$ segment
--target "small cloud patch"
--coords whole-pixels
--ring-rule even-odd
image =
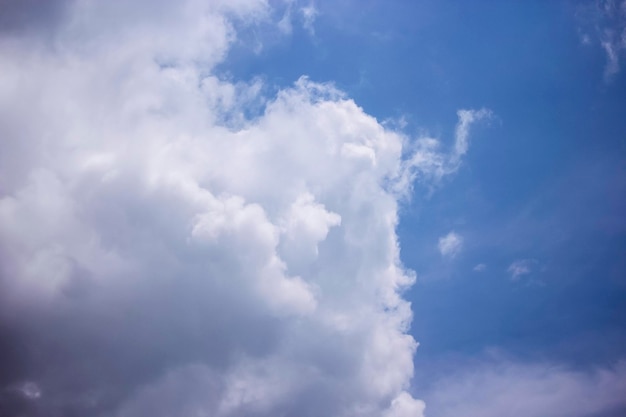
[[[474,266],[473,271],[477,272],[481,272],[485,270],[487,266],[483,263],[481,263]]]
[[[520,279],[523,275],[529,275],[532,271],[537,261],[530,259],[522,259],[514,261],[507,269],[511,276],[511,280],[516,281]]]
[[[438,248],[440,252],[443,257],[455,257],[461,251],[463,244],[463,238],[459,235],[453,231],[452,231],[446,235],[439,238],[438,244]]]

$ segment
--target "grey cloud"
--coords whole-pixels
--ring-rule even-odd
[[[66,12],[73,0],[0,0],[0,34],[23,34],[31,32],[44,34],[48,34],[56,28],[61,23],[65,16]]]

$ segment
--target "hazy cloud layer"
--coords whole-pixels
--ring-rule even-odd
[[[614,417],[623,416],[626,409],[626,400],[623,395],[626,389],[626,363],[619,362],[609,367],[586,370],[573,370],[559,365],[548,363],[523,363],[502,359],[496,359],[477,363],[461,365],[457,371],[437,381],[425,395],[431,415],[442,417],[464,416],[469,417],[494,417],[506,415],[532,417],[552,416],[557,417],[584,417],[599,416]]]
[[[215,76],[212,71],[236,39],[238,25],[274,24],[269,4],[259,0],[217,1],[157,2],[86,1],[64,2],[48,38],[32,36],[26,23],[0,37],[0,319],[0,414],[30,416],[381,416],[419,416],[425,406],[406,392],[412,376],[416,341],[406,333],[411,319],[411,307],[400,295],[413,281],[413,274],[401,266],[396,232],[398,200],[409,193],[414,179],[436,179],[455,170],[467,146],[467,126],[485,113],[461,113],[457,143],[452,156],[438,151],[436,139],[413,140],[384,127],[331,85],[313,83],[305,78],[271,98],[263,96],[260,81],[231,83]],[[25,4],[25,14],[38,13]]]

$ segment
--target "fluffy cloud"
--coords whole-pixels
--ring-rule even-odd
[[[494,360],[467,366],[461,366],[457,371],[438,381],[424,394],[432,414],[441,417],[463,416],[470,417],[493,417],[505,415],[530,417],[551,416],[557,417],[622,416],[626,410],[626,400],[622,394],[626,389],[626,362],[619,362],[610,367],[575,371],[562,366],[548,363],[520,363],[507,360]]]
[[[414,178],[436,178],[453,171],[466,145],[452,157],[436,150],[437,140],[417,140],[415,147],[403,134],[387,129],[333,87],[301,78],[294,86],[266,98],[258,81],[232,83],[215,76],[213,68],[223,60],[241,25],[273,24],[269,4],[260,0],[217,1],[184,2],[62,2],[50,36],[40,37],[37,30],[5,31],[0,38],[0,230],[0,386],[0,414],[28,416],[96,415],[101,416],[313,416],[420,416],[425,404],[407,394],[417,342],[406,333],[411,319],[410,304],[400,296],[415,278],[401,266],[396,232],[398,200],[409,193]],[[461,114],[460,126],[467,126],[469,119]],[[466,127],[458,136],[467,144]]]
[[[442,256],[447,257],[453,257],[457,255],[460,251],[462,247],[463,243],[462,237],[453,231],[452,231],[446,235],[439,238],[438,243],[438,248]]]

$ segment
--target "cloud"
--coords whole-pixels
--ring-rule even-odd
[[[606,58],[606,64],[604,70],[604,77],[605,81],[610,81],[620,70],[622,58],[626,50],[626,0],[603,0],[585,4],[578,5],[578,16],[581,26],[579,30],[581,41],[584,45],[589,45],[594,44],[598,45],[604,50]]]
[[[602,41],[601,45],[604,50],[606,54],[607,61],[605,69],[605,78],[608,79],[619,72],[620,68],[619,57],[618,55],[621,48],[621,45],[610,40]]]
[[[293,30],[293,26],[294,20],[299,22],[302,26],[303,29],[307,31],[309,35],[314,36],[315,32],[314,24],[319,14],[319,12],[312,1],[306,5],[299,5],[303,2],[296,0],[285,0],[286,6],[281,18],[278,22],[277,26],[280,31],[286,34],[291,34]],[[296,9],[296,13],[294,17],[294,6]]]
[[[439,238],[438,243],[438,248],[442,256],[447,257],[453,257],[457,255],[460,251],[462,249],[463,241],[462,237],[453,231],[451,231],[446,235]]]
[[[455,134],[455,138],[454,151],[451,158],[452,163],[458,163],[462,156],[466,154],[469,147],[469,130],[471,125],[481,120],[489,118],[493,116],[492,112],[488,109],[483,108],[479,110],[469,110],[465,109],[457,111],[459,121],[456,127]]]
[[[425,408],[425,403],[419,400],[415,400],[411,395],[406,392],[403,392],[392,401],[390,409],[385,412],[384,417],[390,416],[399,417],[410,417],[423,415]]]
[[[474,266],[473,271],[477,272],[481,272],[485,270],[487,266],[483,263],[481,263]]]
[[[215,76],[214,67],[223,62],[240,26],[275,25],[267,2],[251,0],[201,2],[192,0],[180,5],[169,2],[66,2],[49,38],[11,33],[0,38],[0,137],[0,325],[0,414],[32,417],[77,415],[130,416],[210,415],[219,416],[322,415],[345,416],[420,416],[425,405],[408,394],[417,342],[408,334],[412,309],[401,293],[412,284],[415,276],[401,265],[396,233],[398,200],[410,193],[412,181],[439,178],[456,170],[435,139],[414,140],[383,126],[330,84],[313,83],[305,77],[268,98],[258,80],[230,82]],[[467,126],[476,118],[462,114],[460,139],[467,141]]]
[[[460,167],[462,159],[469,147],[469,135],[471,126],[475,123],[493,117],[493,111],[484,108],[479,110],[463,109],[457,111],[458,121],[455,131],[455,139],[452,151],[447,153],[441,151],[441,140],[426,136],[420,137],[405,145],[406,158],[404,167],[395,184],[396,192],[402,194],[412,190],[412,184],[416,182],[431,188],[439,183],[442,178],[457,172]]]
[[[513,281],[518,280],[521,276],[530,274],[532,270],[532,267],[536,264],[536,260],[523,259],[521,260],[516,260],[509,266],[507,270],[510,274]]]
[[[471,365],[463,365],[455,372],[437,381],[425,394],[428,406],[427,415],[446,417],[458,416],[475,417],[518,416],[531,417],[552,416],[557,417],[622,416],[626,410],[626,400],[622,394],[626,389],[626,362],[621,361],[610,367],[603,367],[587,370],[573,370],[561,365],[549,363],[521,363],[505,360],[493,360]]]
[[[300,14],[302,15],[303,23],[303,27],[310,33],[308,34],[314,35],[315,31],[314,26],[315,21],[319,13],[314,4],[312,2],[308,5],[300,8]]]
[[[70,0],[51,0],[44,2],[40,2],[36,0],[0,0],[0,34],[22,33],[30,31],[39,34],[49,34],[62,20]]]

